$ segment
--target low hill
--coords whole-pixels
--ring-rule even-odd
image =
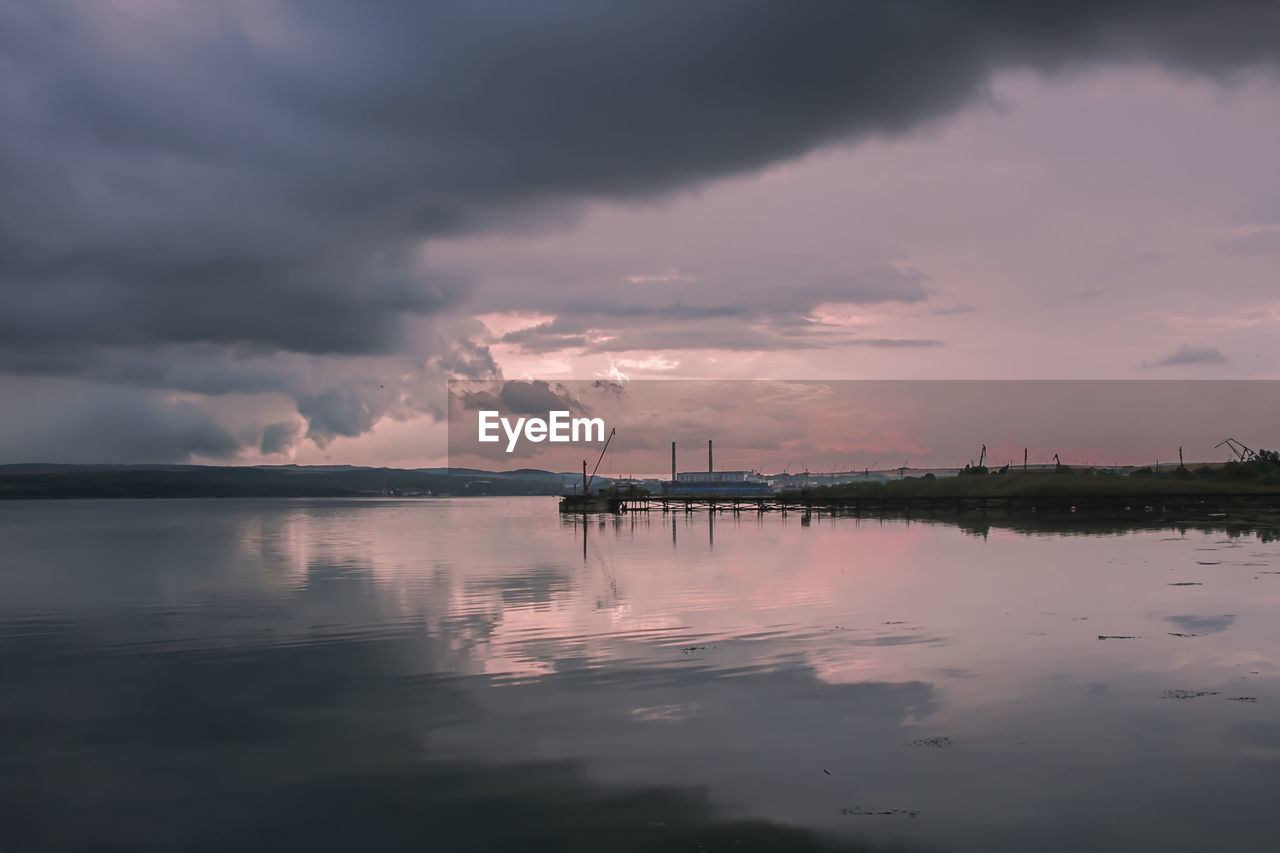
[[[562,474],[526,469],[514,472],[491,472],[463,469],[404,469],[343,466],[317,466],[73,465],[0,465],[0,499],[246,497],[306,497],[417,496],[553,495],[564,491]]]

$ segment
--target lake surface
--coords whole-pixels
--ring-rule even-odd
[[[1275,849],[1280,828],[1280,542],[1255,532],[1164,529],[1030,532],[916,521],[690,514],[561,519],[553,499],[0,502],[0,850],[809,850],[1010,851]]]

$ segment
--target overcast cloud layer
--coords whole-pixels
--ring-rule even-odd
[[[1272,2],[878,3],[540,3],[220,2],[194,6],[122,2],[0,2],[0,390],[22,391],[30,413],[0,427],[0,461],[171,460],[282,452],[366,433],[381,422],[441,416],[447,376],[492,376],[503,370],[489,347],[501,343],[528,352],[624,352],[698,345],[727,352],[822,349],[832,333],[813,316],[825,304],[920,306],[930,295],[930,272],[868,251],[858,263],[819,257],[721,260],[693,272],[661,269],[621,287],[600,287],[590,267],[507,270],[438,263],[432,248],[469,235],[568,232],[595,199],[650,199],[767,167],[834,141],[902,136],[983,97],[993,74],[1009,67],[1049,71],[1098,63],[1154,62],[1178,73],[1224,80],[1251,66],[1273,71],[1280,56],[1280,6]],[[1146,359],[1151,368],[1225,362],[1223,354],[1192,340]],[[930,335],[877,334],[847,341],[875,348],[938,348],[945,343]],[[1275,232],[1266,228],[1222,244],[1222,251],[1247,258],[1274,252]],[[472,315],[525,311],[546,316],[496,336]],[[620,254],[603,265],[614,284],[628,260]],[[1279,204],[1252,217],[1263,226],[1280,222]],[[70,417],[96,437],[87,443],[65,424]],[[520,287],[487,287],[504,274]],[[929,309],[964,311],[962,300]]]

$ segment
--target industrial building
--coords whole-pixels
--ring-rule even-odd
[[[677,472],[676,461],[676,443],[672,441],[672,456],[671,479],[663,483],[663,493],[669,495],[754,495],[769,494],[769,485],[757,472],[740,470],[730,471],[714,471],[713,441],[707,440],[708,466],[707,471],[687,472]]]

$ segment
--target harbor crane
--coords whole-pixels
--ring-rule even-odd
[[[1239,462],[1246,462],[1256,457],[1256,452],[1239,441],[1231,437],[1229,437],[1215,445],[1215,449],[1225,445],[1236,455]]]
[[[587,461],[583,459],[583,496],[589,495],[590,482],[594,479],[610,443],[616,433],[616,429],[611,429],[610,433],[605,442],[590,478],[587,477],[586,471]]]

